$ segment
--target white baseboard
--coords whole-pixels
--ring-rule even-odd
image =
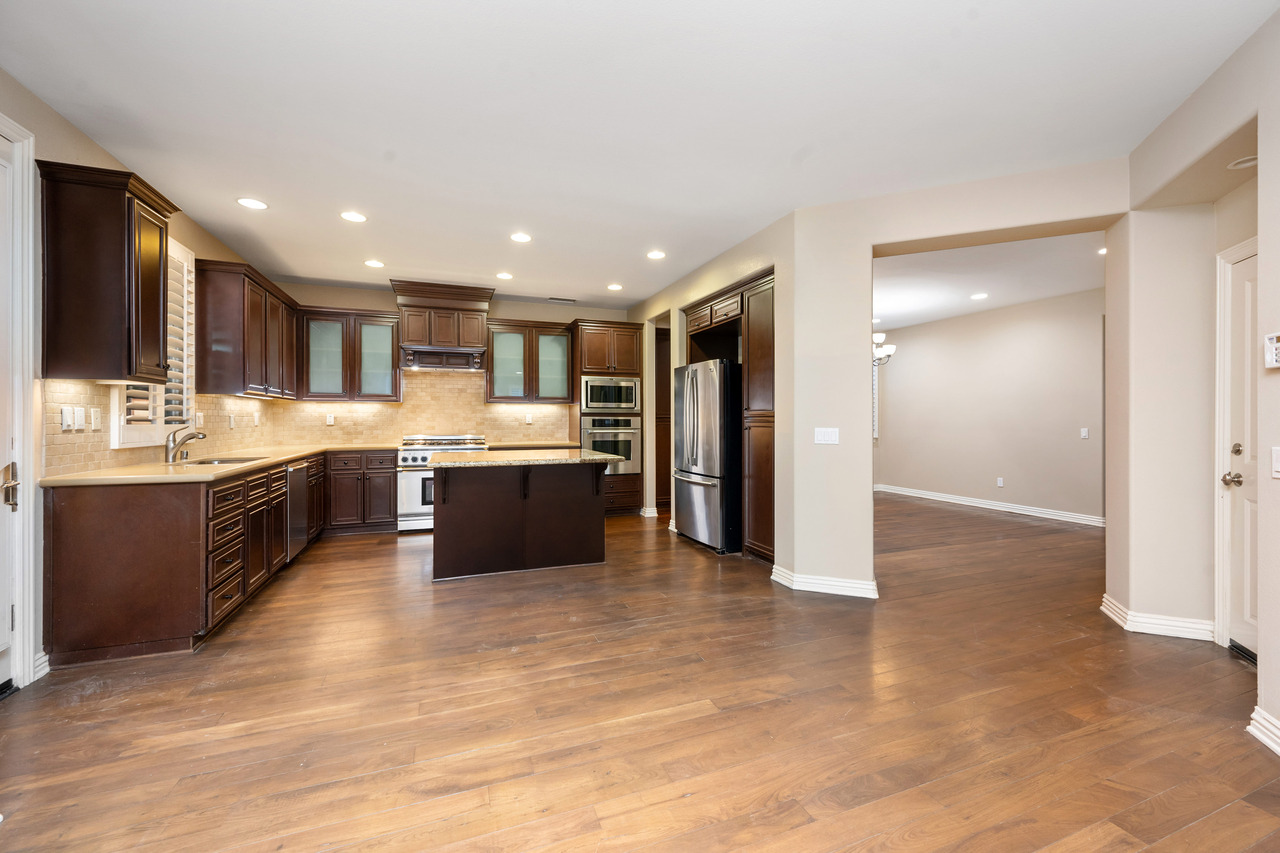
[[[640,515],[643,517],[650,518],[657,517],[659,514],[656,507],[643,507],[640,511]]]
[[[669,523],[668,528],[670,532],[675,533],[679,533],[675,523],[674,518],[672,518]]]
[[[35,656],[32,675],[32,682],[50,673],[50,668],[49,657],[47,653],[42,651]]]
[[[775,564],[770,579],[794,590],[875,599],[879,597],[876,582],[814,575],[799,575]]]
[[[1126,630],[1134,632],[1214,642],[1214,621],[1134,612],[1127,609],[1108,594],[1104,594],[1101,610],[1110,618]]]
[[[1280,720],[1265,711],[1259,707],[1255,707],[1250,723],[1245,729],[1274,752],[1280,755]]]
[[[873,490],[896,494],[1007,512],[1098,527],[1106,527],[1105,518],[1056,510],[1004,503],[979,499],[878,484],[873,486]]]

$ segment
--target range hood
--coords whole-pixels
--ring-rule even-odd
[[[474,370],[482,369],[487,340],[487,316],[494,289],[427,282],[392,279],[391,283],[396,294],[400,315],[400,330],[401,367],[412,369],[423,368]]]

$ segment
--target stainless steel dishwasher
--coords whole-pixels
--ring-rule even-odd
[[[304,461],[298,461],[290,464],[287,469],[288,560],[292,561],[301,550],[306,546],[308,537],[308,464]]]

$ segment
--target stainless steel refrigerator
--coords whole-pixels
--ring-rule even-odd
[[[672,504],[674,525],[679,533],[709,546],[720,553],[741,551],[742,511],[741,442],[742,432],[741,378],[740,365],[721,359],[695,363],[674,369],[674,460]]]

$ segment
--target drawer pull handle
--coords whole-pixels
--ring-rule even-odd
[[[232,530],[236,528],[237,524],[233,522],[224,526],[219,530],[223,532]]]
[[[229,564],[235,562],[235,558],[233,557],[228,557],[221,561],[225,564]]]
[[[229,494],[222,497],[223,501],[231,501],[236,499],[237,495],[233,494]]]
[[[230,600],[230,599],[234,598],[234,594],[232,593],[227,593],[222,595],[222,598],[226,600]]]

